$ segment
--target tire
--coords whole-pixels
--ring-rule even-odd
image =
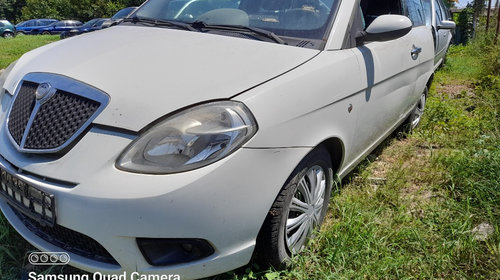
[[[427,99],[428,91],[428,87],[426,86],[419,99],[413,110],[407,120],[403,123],[401,128],[401,132],[403,135],[407,135],[411,134],[414,130],[420,123],[424,112]]]
[[[313,236],[314,230],[318,230],[327,212],[332,186],[332,164],[328,151],[323,146],[319,146],[307,155],[299,164],[290,176],[285,185],[280,191],[271,208],[262,227],[257,241],[256,254],[257,262],[266,267],[271,266],[277,268],[283,268],[292,255],[300,253],[305,247],[309,239]],[[314,199],[309,199],[312,193]]]
[[[14,36],[14,34],[10,32],[7,32],[2,35],[2,36],[7,39],[9,38],[13,38]]]
[[[52,34],[48,31],[44,31],[43,30],[42,35],[50,35]]]

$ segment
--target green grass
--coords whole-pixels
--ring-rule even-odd
[[[59,40],[59,36],[44,35],[36,36],[25,36],[21,35],[11,39],[5,39],[0,37],[0,69],[4,69],[11,63],[19,58],[20,56],[28,51],[52,42]]]
[[[433,279],[500,279],[500,104],[499,49],[490,47],[485,41],[477,40],[470,45],[451,48],[446,66],[437,72],[429,96],[424,120],[414,134],[404,139],[390,138],[364,161],[358,169],[338,187],[332,197],[328,216],[322,229],[307,251],[294,258],[289,269],[280,271],[269,269],[263,270],[253,265],[215,277],[215,279]],[[4,219],[0,217],[0,279],[18,279],[21,271],[34,268],[26,267],[26,253],[33,249],[20,238]],[[484,242],[474,237],[473,229],[483,222],[494,227],[494,232]]]

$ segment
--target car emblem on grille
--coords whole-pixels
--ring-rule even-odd
[[[58,153],[66,152],[66,148],[83,134],[93,121],[104,109],[110,101],[109,95],[97,89],[76,80],[55,74],[41,73],[29,73],[23,79],[16,91],[14,101],[9,110],[7,120],[8,134],[11,141],[18,151],[25,153]]]
[[[41,103],[42,104],[46,102],[56,93],[57,89],[53,88],[51,84],[47,83],[41,83],[37,88],[35,93],[37,101]]]

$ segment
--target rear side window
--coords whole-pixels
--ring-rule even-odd
[[[421,26],[426,24],[425,18],[425,14],[423,6],[421,0],[406,0],[405,3],[407,16],[412,20],[413,26]]]
[[[437,22],[441,22],[443,19],[443,15],[441,13],[441,8],[440,10],[439,5],[437,1],[436,1],[434,5],[434,11],[436,14],[436,18]]]
[[[450,17],[448,9],[445,6],[443,2],[439,0],[436,0],[437,4],[438,4],[441,15],[442,20],[449,20],[451,16]]]

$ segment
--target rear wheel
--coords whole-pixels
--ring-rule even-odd
[[[50,35],[52,34],[48,31],[44,31],[43,30],[42,35]]]
[[[314,150],[302,160],[278,195],[270,210],[259,235],[257,247],[257,257],[259,262],[264,265],[270,265],[274,267],[283,267],[291,256],[301,252],[305,247],[316,230],[318,230],[326,214],[331,193],[332,179],[332,166],[329,154],[325,148],[320,146]]]

